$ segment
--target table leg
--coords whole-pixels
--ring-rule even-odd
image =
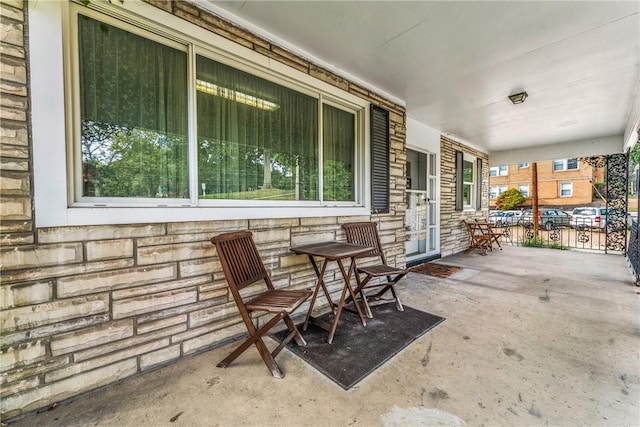
[[[310,301],[310,305],[306,315],[305,320],[303,324],[303,331],[307,330],[309,322],[312,318],[311,314],[313,310],[320,288],[322,288],[326,298],[332,311],[335,316],[336,309],[324,282],[324,276],[328,262],[328,260],[324,261],[321,269],[319,269],[315,260],[310,254],[309,256],[310,261],[318,278],[315,288]]]
[[[350,276],[354,269],[355,265],[355,259],[352,259],[351,265],[349,269],[349,276],[345,271],[342,260],[338,259],[335,261],[337,262],[343,277],[344,283],[343,292],[342,290],[341,298],[336,311],[327,342],[331,344],[339,322],[339,318],[346,301],[347,291],[353,300],[354,305],[360,318],[362,325],[366,327],[366,322],[363,315],[350,284]]]

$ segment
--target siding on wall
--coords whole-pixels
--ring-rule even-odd
[[[291,245],[327,239],[345,239],[339,224],[350,221],[374,220],[379,222],[381,238],[389,263],[398,266],[406,265],[404,242],[406,136],[405,109],[371,91],[330,72],[186,2],[178,1],[147,1],[156,7],[389,110],[390,153],[390,211],[386,214],[346,217],[297,218],[63,227],[33,229],[28,110],[26,4],[19,0],[6,0],[2,6],[2,79],[8,83],[2,86],[2,148],[3,173],[0,190],[2,231],[0,302],[2,337],[0,352],[0,384],[3,398],[2,417],[7,419],[175,361],[185,356],[213,348],[244,332],[237,310],[229,294],[214,247],[209,240],[213,235],[230,230],[251,230],[266,266],[278,287],[306,288],[315,284],[315,275],[306,257],[293,255],[288,249]],[[341,290],[340,271],[331,266],[325,277],[329,289],[334,292]]]
[[[489,175],[488,158],[487,154],[476,150],[466,145],[441,135],[441,186],[440,213],[441,235],[440,239],[441,255],[445,256],[460,252],[466,249],[468,245],[468,234],[461,221],[473,218],[483,218],[488,216],[488,191]],[[456,151],[467,153],[482,160],[481,200],[480,209],[456,211],[456,184],[455,180],[456,162]]]
[[[2,82],[0,89],[1,100],[0,105],[0,164],[2,171],[0,178],[0,195],[1,199],[0,212],[0,240],[3,245],[26,245],[34,243],[32,204],[31,163],[28,118],[29,114],[28,91],[28,65],[25,47],[25,28],[26,24],[24,3],[20,0],[3,2],[0,12],[2,19],[0,23],[0,32],[2,36],[0,55],[0,78]]]

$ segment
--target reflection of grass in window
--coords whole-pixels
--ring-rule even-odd
[[[295,200],[295,194],[292,190],[284,189],[270,188],[268,189],[261,189],[248,191],[208,194],[203,197],[201,195],[201,199],[221,199],[244,200]]]

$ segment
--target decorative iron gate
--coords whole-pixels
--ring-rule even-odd
[[[626,222],[627,198],[628,166],[628,156],[622,153],[605,156],[601,156],[584,158],[580,160],[588,163],[594,167],[604,167],[605,171],[605,200],[607,211],[606,225],[605,228],[606,238],[605,253],[609,250],[626,252],[627,220]]]

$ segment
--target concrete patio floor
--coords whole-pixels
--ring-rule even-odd
[[[509,246],[484,256],[475,253],[454,255],[437,261],[464,267],[446,280],[412,273],[401,284],[403,304],[445,317],[446,321],[420,338],[347,392],[285,349],[276,360],[286,376],[279,380],[272,377],[253,348],[247,351],[226,370],[214,365],[229,353],[231,344],[60,404],[54,409],[12,421],[11,426],[257,426],[280,425],[315,426],[412,426],[446,425],[493,426],[640,426],[640,288],[634,286],[634,278],[623,256]]]

